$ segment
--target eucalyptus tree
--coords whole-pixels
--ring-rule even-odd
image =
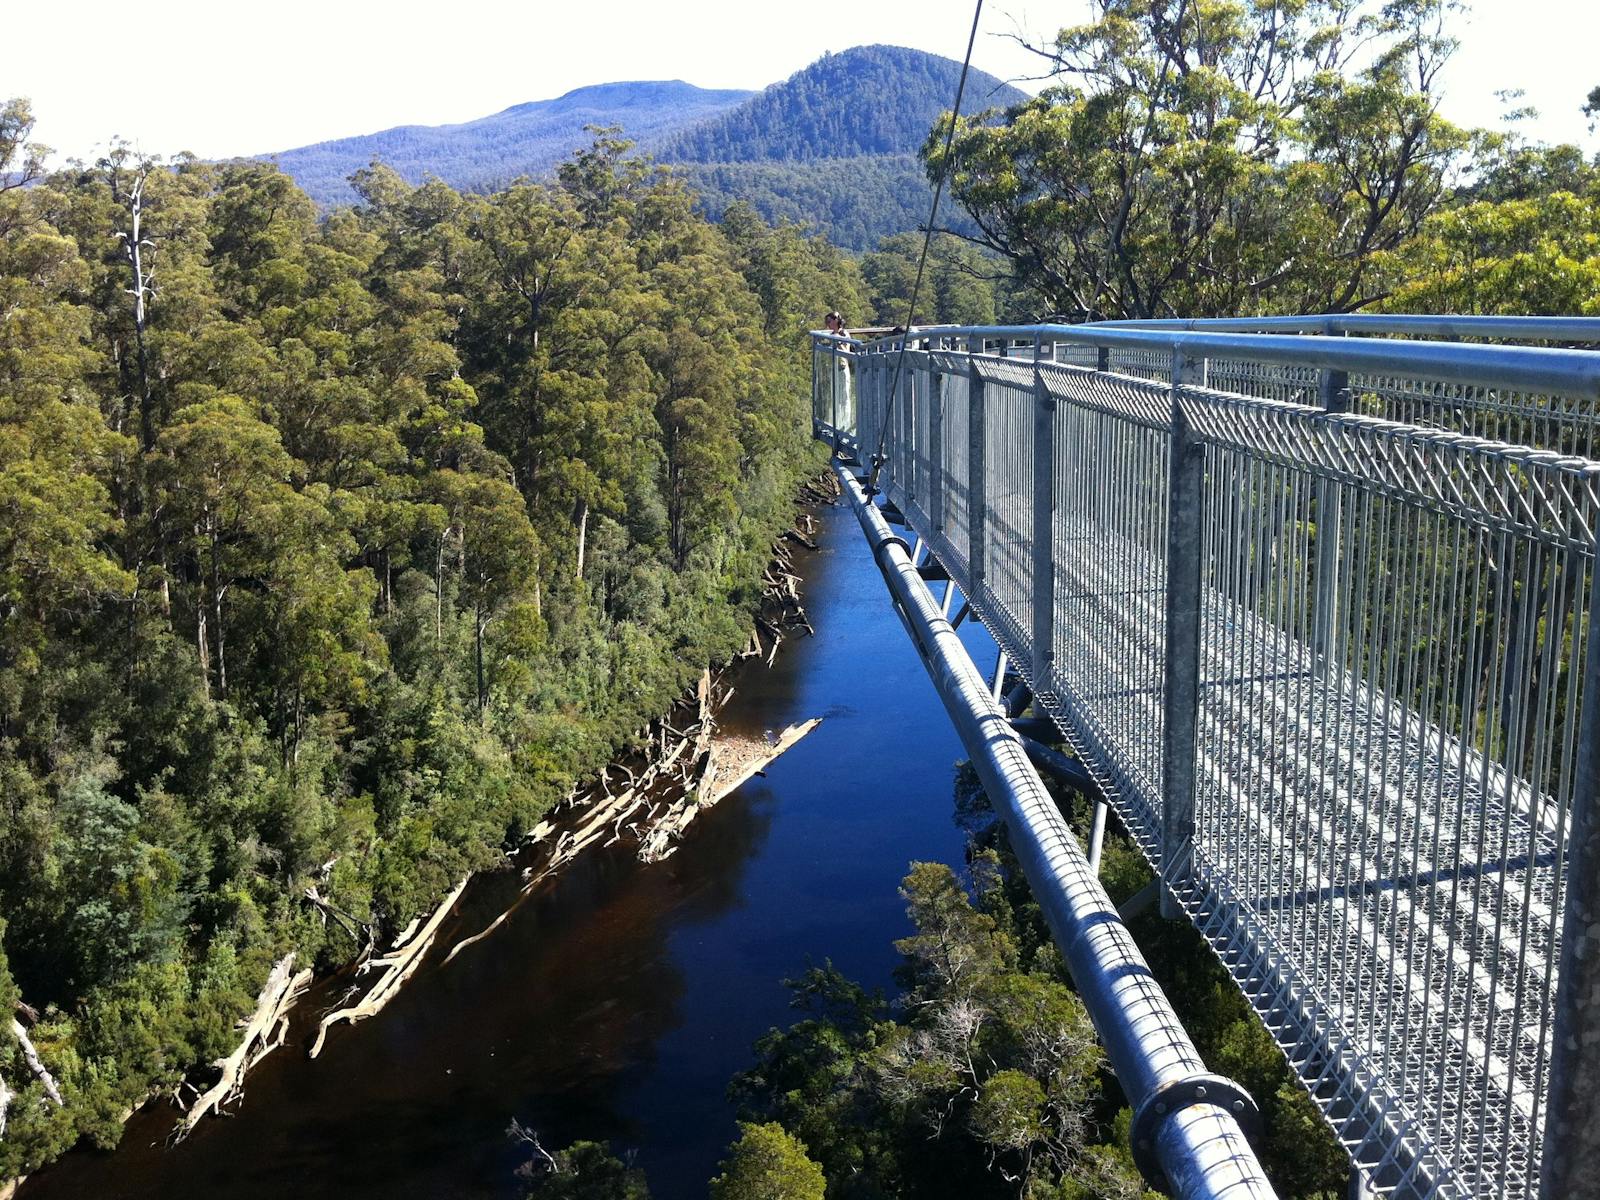
[[[1455,44],[1444,31],[1453,0],[1286,0],[1094,0],[1091,21],[1062,30],[1052,44],[1035,48],[1050,84],[1039,96],[1012,109],[1004,125],[963,118],[946,161],[943,122],[923,150],[930,173],[949,168],[953,194],[977,222],[980,243],[1015,260],[1022,276],[1066,315],[1098,318],[1354,309],[1380,298],[1371,274],[1374,256],[1403,242],[1445,197],[1466,138],[1436,113],[1438,77]]]

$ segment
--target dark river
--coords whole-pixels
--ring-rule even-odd
[[[821,552],[806,559],[805,601],[819,636],[785,643],[773,670],[745,670],[723,724],[756,732],[821,715],[823,724],[771,768],[691,826],[679,851],[664,862],[643,866],[619,847],[589,850],[485,940],[441,968],[444,951],[506,907],[519,882],[512,873],[474,881],[458,918],[445,926],[428,962],[381,1015],[355,1027],[337,1026],[316,1062],[303,1056],[306,1029],[331,1000],[325,984],[302,999],[295,1035],[252,1074],[234,1117],[206,1120],[182,1146],[164,1146],[175,1110],[154,1102],[131,1120],[116,1152],[76,1151],[25,1184],[18,1200],[281,1198],[515,1197],[527,1187],[513,1172],[528,1155],[504,1133],[513,1117],[535,1128],[552,1151],[577,1138],[604,1139],[636,1155],[657,1200],[701,1196],[736,1128],[725,1090],[731,1075],[749,1065],[753,1040],[793,1018],[781,980],[827,957],[858,981],[888,989],[896,957],[891,942],[909,930],[897,885],[913,858],[960,862],[964,841],[952,822],[952,767],[963,754],[847,508],[826,511]],[[962,629],[984,671],[992,662],[992,642],[971,622]]]

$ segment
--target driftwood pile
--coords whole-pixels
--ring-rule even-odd
[[[582,826],[558,844],[550,863],[530,881],[529,887],[610,829],[607,846],[629,835],[636,840],[639,859],[655,863],[673,855],[678,840],[693,820],[767,766],[819,724],[816,719],[788,729],[769,743],[718,735],[715,713],[727,704],[735,689],[725,681],[731,666],[718,676],[706,670],[686,705],[693,710],[682,730],[663,718],[646,732],[655,752],[645,769],[619,797],[610,795],[605,771],[595,786],[573,803],[593,805]],[[763,576],[763,604],[744,648],[735,661],[757,656],[771,667],[783,640],[799,629],[816,634],[801,601],[790,543],[816,550],[811,514],[802,514],[800,526],[772,545],[772,559]]]
[[[394,945],[388,953],[378,958],[369,958],[356,969],[358,977],[372,970],[379,971],[379,977],[358,1003],[326,1013],[320,1021],[316,1038],[308,1054],[314,1059],[320,1052],[329,1028],[339,1022],[357,1023],[374,1015],[385,1007],[420,964],[445,918],[460,897],[471,877],[470,871],[422,923],[420,916],[396,937]]]
[[[820,724],[820,717],[787,728],[769,742],[737,737],[718,737],[700,759],[695,785],[667,807],[661,818],[653,824],[638,850],[643,861],[658,861],[671,855],[676,849],[673,841],[681,836],[695,817],[716,804],[766,768],[777,758]]]
[[[783,539],[773,544],[771,560],[763,576],[763,611],[758,614],[745,648],[738,657],[742,659],[754,656],[763,657],[768,667],[772,665],[787,628],[802,627],[808,635],[815,635],[815,630],[800,600],[799,587],[800,579],[794,568],[788,542],[814,551],[818,546],[809,535],[815,531],[815,524],[809,513],[802,513],[798,528],[785,532]],[[763,645],[763,633],[771,645]]]
[[[830,506],[841,496],[842,490],[837,478],[830,470],[802,485],[797,494],[797,500],[803,504]],[[809,513],[802,513],[799,520],[802,525],[815,522]],[[809,527],[805,532],[810,533]]]

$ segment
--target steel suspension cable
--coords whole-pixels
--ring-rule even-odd
[[[885,461],[884,450],[887,430],[892,416],[906,354],[909,331],[912,326],[943,190],[950,168],[951,152],[984,1],[976,0],[973,18],[938,173],[935,182],[933,197],[896,361],[890,376],[889,392],[866,487],[868,497],[876,495],[880,472]]]

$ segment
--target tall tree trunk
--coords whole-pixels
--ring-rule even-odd
[[[225,634],[223,612],[223,595],[225,588],[220,583],[220,573],[218,567],[218,558],[221,551],[214,516],[210,522],[211,544],[210,567],[210,587],[215,633],[217,676],[217,695],[219,699],[227,699],[227,683],[225,661]]]
[[[201,668],[203,691],[208,700],[211,696],[211,668],[207,626],[208,620],[206,599],[202,596],[196,606],[196,642]]]
[[[442,640],[442,580],[445,540],[448,530],[441,531],[438,546],[436,564],[436,610],[435,636],[436,647]]]
[[[155,436],[155,419],[150,383],[150,373],[146,334],[147,323],[146,302],[150,289],[141,254],[145,245],[142,233],[143,188],[148,175],[142,171],[136,177],[125,199],[129,218],[129,229],[119,232],[132,276],[132,285],[128,290],[132,297],[141,413],[141,449],[146,453],[152,448]]]
[[[589,506],[586,499],[580,498],[577,502],[575,516],[577,528],[577,542],[576,571],[577,577],[581,582],[584,578],[587,524],[589,517]]]
[[[483,644],[485,623],[481,600],[475,607],[476,671],[479,715],[481,720],[486,708],[486,697]]]

